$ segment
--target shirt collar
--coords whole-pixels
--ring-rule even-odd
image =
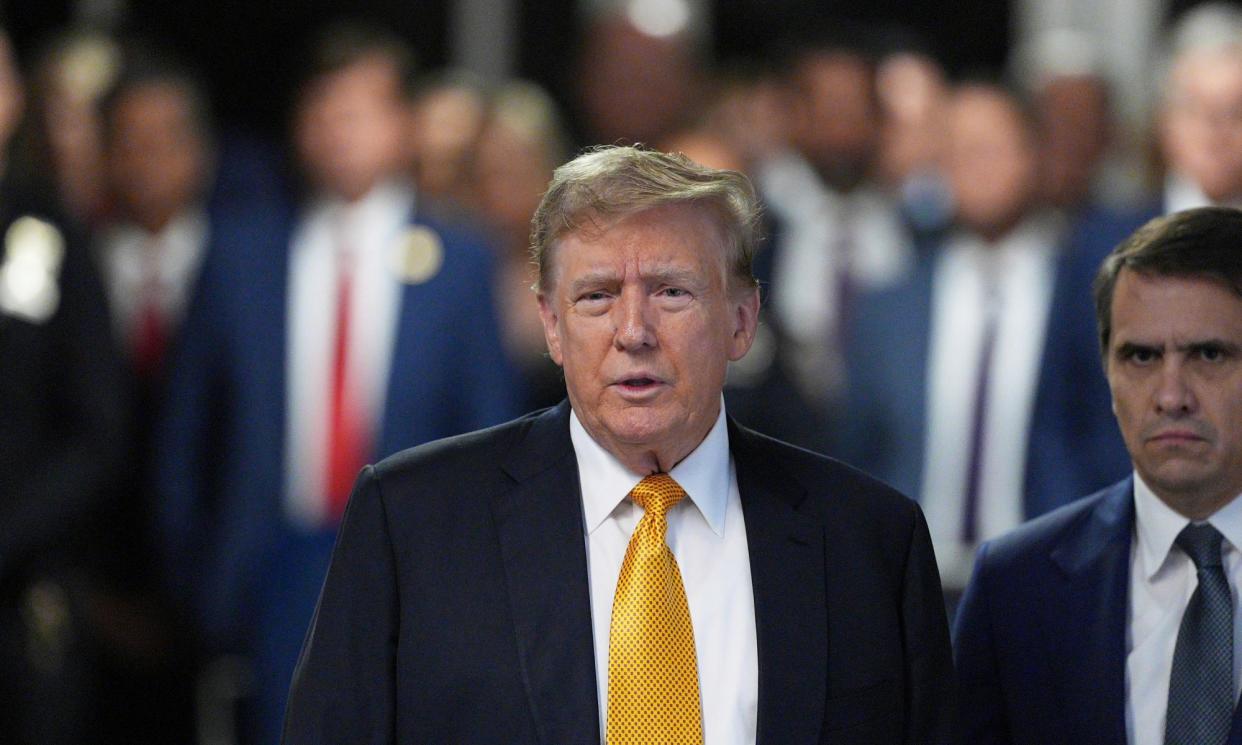
[[[1136,532],[1139,554],[1141,558],[1143,575],[1150,582],[1165,563],[1179,533],[1191,521],[1170,507],[1158,497],[1136,472],[1134,476],[1134,495],[1136,515]],[[1221,533],[1229,545],[1237,549],[1242,546],[1242,499],[1236,498],[1209,517],[1207,521]]]
[[[700,445],[673,468],[669,475],[680,484],[714,533],[723,536],[728,492],[730,484],[730,451],[723,399],[717,420]],[[590,436],[575,413],[571,410],[570,433],[578,465],[587,531],[592,534],[615,510],[643,477],[631,471]]]
[[[1203,191],[1191,178],[1172,171],[1165,179],[1164,204],[1166,214],[1193,208],[1209,206],[1221,206],[1242,207],[1242,195],[1219,202],[1215,202],[1206,195]]]
[[[399,215],[402,222],[409,218],[415,199],[415,191],[408,182],[402,179],[389,179],[378,183],[359,199],[349,203],[340,197],[322,194],[310,204],[309,215],[315,218],[338,224],[351,231],[371,228],[376,221],[384,223],[392,219],[393,214]]]

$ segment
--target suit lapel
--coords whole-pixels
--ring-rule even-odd
[[[1092,742],[1125,745],[1125,670],[1130,549],[1133,520],[1132,482],[1128,479],[1111,488],[1079,530],[1067,537],[1051,552],[1051,559],[1061,570],[1065,586],[1043,605],[1047,648],[1059,650],[1055,664],[1071,669],[1054,677],[1064,683],[1061,702],[1067,734],[1084,737],[1090,732]]]
[[[541,741],[549,744],[599,742],[600,732],[585,543],[579,481],[568,426],[569,406],[565,403],[531,420],[530,428],[520,436],[502,467],[517,483],[513,489],[493,499],[493,509],[528,699]]]
[[[806,493],[799,484],[774,469],[762,456],[760,437],[730,422],[730,444],[734,457],[750,556],[758,651],[758,686],[757,745],[781,745],[817,742],[822,725],[828,675],[827,604],[825,595],[824,540],[819,524],[795,510]]]

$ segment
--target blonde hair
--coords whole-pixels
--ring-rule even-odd
[[[630,146],[602,146],[590,149],[557,169],[532,220],[531,253],[538,270],[537,291],[548,290],[554,244],[564,235],[588,230],[599,231],[614,220],[655,207],[677,204],[701,205],[713,211],[726,244],[728,266],[733,279],[746,288],[758,286],[751,267],[758,242],[759,203],[749,179],[737,171],[712,169],[700,165],[679,154],[663,153]]]

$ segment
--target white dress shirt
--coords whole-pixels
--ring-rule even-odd
[[[668,512],[667,542],[676,559],[684,582],[693,629],[702,702],[704,745],[754,745],[757,725],[757,649],[752,586],[745,528],[722,400],[720,416],[702,443],[669,472],[689,496]],[[569,425],[580,476],[588,556],[588,569],[602,743],[606,729],[609,644],[612,607],[621,565],[634,529],[644,510],[626,497],[643,476],[630,472],[619,460],[592,439],[573,412]]]
[[[414,211],[414,192],[403,184],[381,184],[353,204],[324,199],[312,205],[302,217],[292,237],[288,282],[288,343],[286,355],[286,511],[294,523],[312,529],[323,526],[327,509],[326,470],[330,410],[329,389],[335,342],[338,284],[338,252],[347,251],[353,255],[347,378],[357,385],[365,419],[373,426],[373,442],[381,427],[401,296],[401,282],[393,272],[393,255]]]
[[[1177,636],[1185,609],[1198,584],[1197,571],[1192,561],[1174,542],[1181,530],[1191,522],[1164,503],[1136,473],[1134,478],[1135,528],[1130,560],[1130,579],[1127,630],[1126,691],[1126,724],[1130,745],[1163,745],[1166,716],[1172,662]],[[1222,552],[1223,567],[1230,585],[1233,602],[1234,634],[1233,679],[1235,696],[1242,681],[1242,630],[1239,592],[1242,570],[1242,499],[1236,498],[1207,520],[1223,535]]]
[[[976,546],[962,542],[962,519],[969,475],[976,389],[989,302],[997,316],[982,441],[982,463],[978,485],[977,536],[980,541],[996,537],[1021,523],[1029,431],[1040,373],[1059,239],[1058,221],[1043,215],[1028,219],[991,247],[975,236],[959,233],[951,237],[937,259],[933,277],[927,387],[927,410],[921,502],[927,518],[944,586],[961,589],[969,578]]]
[[[200,208],[178,214],[156,235],[132,223],[119,224],[105,230],[97,247],[111,312],[115,337],[127,348],[132,348],[138,328],[138,317],[152,289],[161,317],[170,329],[175,329],[182,317],[191,295],[205,254],[208,238],[208,218]]]
[[[1164,201],[1164,210],[1166,214],[1193,208],[1212,206],[1226,206],[1242,208],[1242,200],[1231,200],[1221,203],[1215,202],[1208,197],[1197,184],[1188,178],[1172,172],[1165,180]]]
[[[780,251],[773,269],[772,285],[781,289],[774,295],[772,310],[780,320],[782,328],[801,350],[793,362],[802,387],[817,397],[828,395],[843,382],[841,349],[832,347],[840,301],[834,277],[844,270],[858,289],[875,289],[893,284],[908,274],[915,258],[912,242],[892,201],[873,189],[862,187],[843,194],[829,188],[805,159],[791,152],[765,162],[757,177],[765,199],[782,222]]]

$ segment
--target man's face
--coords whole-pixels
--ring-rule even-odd
[[[666,471],[695,449],[717,419],[727,363],[742,358],[754,337],[759,300],[755,289],[730,289],[724,262],[725,253],[721,231],[706,210],[688,205],[671,205],[644,210],[606,226],[602,233],[572,233],[559,240],[553,251],[550,285],[540,297],[541,314],[551,356],[564,370],[570,401],[581,422],[594,439],[636,471],[650,464]]]
[[[1036,101],[1039,111],[1040,141],[1040,158],[1044,194],[1053,204],[1064,207],[1074,207],[1089,197],[1092,180],[1108,145],[1111,125],[1108,90],[1102,78],[1085,75],[1064,75],[1049,80],[1040,90]]]
[[[1228,202],[1242,197],[1242,51],[1227,50],[1192,54],[1176,62],[1170,76],[1169,88],[1161,122],[1162,145],[1171,170],[1191,179],[1213,202]]]
[[[158,230],[179,212],[191,206],[202,194],[207,177],[207,146],[194,118],[191,104],[185,92],[173,84],[154,83],[140,86],[123,95],[112,111],[107,156],[108,172],[113,192],[122,210],[149,230]]]
[[[0,33],[0,151],[6,148],[18,125],[24,111],[25,97],[24,91],[11,45],[7,35]]]
[[[800,61],[795,72],[798,116],[794,134],[797,146],[831,184],[839,188],[850,188],[865,177],[878,141],[879,113],[873,90],[873,77],[869,66],[861,57],[845,52],[812,53]]]
[[[313,184],[330,195],[353,201],[362,197],[376,184],[398,169],[402,152],[402,112],[398,74],[393,65],[381,56],[362,60],[344,69],[312,82],[304,94],[298,110],[295,137],[302,164]]]
[[[1117,282],[1111,310],[1112,328],[1107,360],[1107,371],[1116,417],[1137,471],[1160,497],[1185,515],[1202,519],[1242,492],[1242,300],[1223,284],[1207,278],[1146,275],[1123,268]]]
[[[1019,221],[1031,204],[1037,184],[1036,156],[1034,143],[1017,106],[1005,93],[985,86],[967,86],[956,93],[950,103],[948,120],[947,175],[956,200],[958,220],[968,228],[991,240],[1001,237]]]

